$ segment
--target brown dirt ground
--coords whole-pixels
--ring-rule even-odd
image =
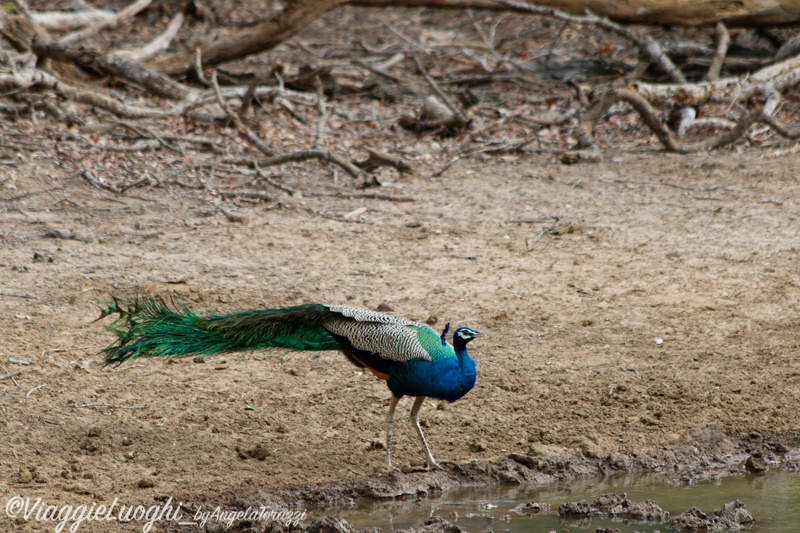
[[[148,360],[102,369],[100,350],[113,339],[96,319],[95,299],[140,292],[176,297],[200,311],[219,312],[313,302],[346,303],[373,308],[385,303],[401,316],[444,324],[465,322],[488,335],[470,345],[479,373],[476,388],[454,405],[428,401],[421,414],[436,459],[460,462],[502,460],[510,455],[555,456],[567,449],[584,456],[642,452],[678,444],[711,424],[723,428],[719,435],[755,432],[790,436],[800,429],[800,390],[798,272],[800,268],[800,182],[796,147],[728,150],[704,155],[670,155],[651,148],[652,139],[635,122],[624,133],[629,144],[599,163],[564,166],[553,163],[555,150],[570,145],[568,127],[542,139],[533,155],[463,159],[438,178],[426,179],[439,164],[421,148],[432,141],[400,132],[386,141],[424,168],[415,175],[397,178],[389,193],[414,197],[414,203],[335,198],[291,199],[324,213],[347,213],[365,207],[360,225],[254,203],[234,206],[245,222],[232,222],[213,206],[213,195],[177,187],[134,189],[122,197],[93,188],[75,172],[82,160],[102,177],[162,175],[183,163],[174,153],[126,157],[64,148],[73,136],[4,122],[0,204],[0,371],[22,373],[0,382],[0,505],[17,493],[57,504],[123,503],[151,505],[156,501],[304,485],[314,486],[384,475],[384,418],[390,394],[383,383],[330,352],[321,355],[258,353],[193,362]],[[400,404],[393,449],[396,465],[421,465],[416,437],[406,415],[411,401]],[[380,21],[344,11],[329,16],[305,34],[340,32],[330,22],[371,24],[372,32],[386,32]],[[17,133],[57,148],[31,157],[13,148]],[[0,509],[0,530],[51,531],[52,523],[8,521]],[[316,188],[320,175],[317,169],[291,176],[293,186]],[[79,531],[137,530],[142,525],[84,524]],[[371,110],[363,121],[366,135],[385,140],[388,127],[379,132]],[[292,145],[292,124],[278,116],[272,130]],[[339,149],[351,149],[359,140],[330,134]],[[620,147],[619,120],[603,143]],[[99,143],[103,136],[87,126],[82,133]],[[241,144],[230,129],[220,143]]]
[[[246,225],[198,211],[194,196],[155,190],[121,198],[90,188],[78,178],[67,179],[46,160],[24,166],[6,197],[47,188],[58,177],[65,189],[4,203],[0,287],[0,364],[21,375],[0,382],[0,475],[3,493],[40,496],[54,503],[124,502],[149,504],[165,495],[210,494],[232,489],[323,483],[382,473],[385,410],[389,394],[384,384],[331,353],[318,357],[262,353],[197,362],[148,360],[102,369],[99,351],[111,339],[96,322],[94,299],[140,291],[176,297],[205,312],[316,302],[344,302],[373,308],[385,303],[402,316],[445,323],[466,322],[488,335],[470,345],[480,368],[476,389],[456,404],[427,403],[421,414],[436,457],[460,462],[519,454],[557,454],[566,447],[587,452],[639,452],[676,443],[690,431],[713,423],[730,432],[757,430],[788,434],[800,428],[800,363],[797,359],[798,204],[797,156],[772,152],[686,156],[636,152],[619,153],[602,163],[566,167],[523,160],[491,165],[461,162],[435,181],[416,176],[400,179],[394,189],[418,199],[414,204],[353,200],[349,207],[366,206],[369,225],[348,224],[291,211],[245,208]],[[404,416],[398,419],[394,455],[399,466],[422,463],[412,428]],[[78,239],[44,237],[47,229],[71,231]],[[260,444],[263,460],[240,457]],[[142,408],[74,407],[77,402]],[[48,525],[32,522],[18,527],[35,531]],[[661,179],[675,186],[643,183]]]

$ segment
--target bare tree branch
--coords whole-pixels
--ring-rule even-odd
[[[794,130],[769,116],[769,108],[774,107],[769,101],[756,107],[732,126],[729,130],[697,142],[684,142],[659,119],[656,112],[648,101],[640,94],[630,89],[615,89],[601,96],[582,118],[576,132],[578,140],[576,148],[598,152],[599,148],[593,136],[593,129],[609,108],[617,102],[625,102],[631,105],[641,117],[645,125],[655,134],[666,149],[673,152],[686,153],[720,147],[730,144],[742,137],[754,123],[765,123],[780,135],[790,138],[798,138],[799,130]]]
[[[184,17],[183,13],[178,13],[170,22],[164,32],[156,37],[149,43],[139,48],[135,49],[116,50],[110,55],[130,61],[139,63],[147,61],[168,47],[169,43],[174,39],[184,22]]]
[[[718,22],[716,26],[716,31],[717,45],[714,57],[711,65],[706,76],[706,80],[716,80],[719,78],[722,67],[730,45],[730,35],[727,28],[723,22]]]
[[[138,0],[121,11],[113,18],[102,20],[98,23],[92,26],[87,27],[65,36],[58,40],[60,44],[67,44],[77,42],[85,39],[103,31],[114,28],[125,22],[149,6],[152,0]]]
[[[335,164],[343,169],[354,178],[369,183],[364,172],[351,162],[332,152],[321,150],[301,150],[286,154],[278,154],[266,146],[247,126],[242,120],[224,101],[217,80],[216,71],[213,71],[211,83],[214,87],[218,103],[223,109],[226,115],[234,124],[242,136],[268,158],[258,162],[265,166],[277,165],[289,162],[296,162],[311,159],[316,159],[330,162]]]
[[[685,83],[686,79],[682,74],[651,37],[642,37],[629,28],[617,24],[605,17],[601,17],[591,13],[582,16],[569,14],[554,8],[536,6],[515,0],[494,0],[498,3],[513,8],[517,10],[550,17],[569,22],[585,25],[594,25],[615,33],[628,39],[635,44],[639,49],[645,55],[675,81]]]

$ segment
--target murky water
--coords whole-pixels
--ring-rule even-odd
[[[440,516],[472,532],[488,527],[497,532],[521,533],[562,531],[594,533],[598,528],[618,528],[624,533],[668,533],[666,524],[629,523],[600,519],[564,522],[558,519],[557,508],[560,503],[593,499],[603,493],[627,493],[629,499],[636,501],[654,500],[660,507],[674,516],[694,506],[709,514],[727,502],[740,498],[757,522],[748,530],[752,533],[795,533],[800,531],[800,474],[775,473],[765,476],[729,476],[701,482],[693,486],[676,486],[667,482],[675,479],[661,475],[631,476],[574,482],[543,487],[525,486],[464,488],[425,498],[411,497],[407,500],[371,503],[351,510],[329,513],[343,517],[357,527],[377,526],[388,532],[419,526],[431,515]],[[516,505],[533,501],[551,504],[551,513],[530,517],[510,511]]]

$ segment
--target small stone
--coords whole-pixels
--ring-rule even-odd
[[[745,468],[748,472],[753,473],[765,473],[767,470],[767,464],[762,458],[758,457],[754,454],[749,456],[745,462]]]
[[[271,455],[271,451],[265,445],[261,444],[257,444],[254,448],[247,450],[241,448],[237,446],[235,449],[239,458],[244,460],[252,458],[260,461],[264,461],[264,460]]]
[[[529,502],[518,505],[510,510],[520,514],[530,515],[534,515],[544,513],[549,513],[551,510],[551,505],[547,503],[533,502]]]
[[[271,455],[270,450],[265,446],[261,444],[257,444],[250,452],[250,456],[255,459],[260,461],[264,461],[268,457]]]
[[[30,471],[24,470],[20,470],[17,475],[16,478],[17,483],[29,483],[33,481],[33,476]]]
[[[484,442],[480,441],[476,441],[470,444],[470,451],[474,452],[475,453],[485,452],[487,450],[487,446]]]

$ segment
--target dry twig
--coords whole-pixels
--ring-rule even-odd
[[[77,404],[77,402],[73,402],[72,404],[68,404],[69,407],[76,408],[98,407],[109,408],[129,409],[133,410],[138,409],[145,409],[149,407],[149,405],[135,406],[127,406],[114,404],[102,403],[95,403]]]
[[[124,49],[113,51],[112,55],[118,57],[134,62],[141,63],[150,59],[160,52],[168,47],[170,43],[175,37],[180,29],[184,21],[184,16],[181,11],[171,20],[164,32],[145,45],[136,49]]]
[[[340,156],[329,151],[319,150],[301,150],[286,154],[277,154],[266,146],[247,126],[238,115],[236,115],[224,101],[217,80],[216,71],[213,71],[211,81],[219,104],[227,116],[234,124],[241,135],[268,158],[259,162],[266,166],[278,165],[289,162],[296,162],[311,159],[317,159],[335,164],[343,169],[354,178],[361,180],[366,184],[371,184],[374,180],[367,181],[366,174],[352,163]]]
[[[160,135],[156,133],[151,129],[141,125],[123,121],[116,121],[115,123],[131,130],[143,137],[151,137],[157,140],[163,146],[184,156],[187,154],[179,147],[172,146]]]
[[[223,98],[217,79],[217,75],[216,70],[212,72],[211,82],[218,104],[222,109],[225,114],[243,137],[263,154],[267,156],[274,156],[275,152],[265,145],[247,126],[238,114],[234,113],[232,109],[226,103]]]
[[[536,6],[515,0],[493,0],[498,3],[518,10],[551,17],[556,19],[584,25],[588,24],[597,26],[627,38],[637,46],[643,54],[660,67],[672,80],[682,83],[686,81],[685,77],[651,37],[642,37],[629,28],[613,22],[605,17],[601,17],[591,13],[582,16],[574,15],[552,8]]]
[[[127,21],[146,8],[150,4],[152,0],[138,0],[122,10],[114,17],[110,19],[104,19],[94,25],[86,27],[73,33],[67,35],[58,40],[60,43],[65,44],[71,43],[85,39],[106,30],[114,28]]]
[[[326,104],[324,97],[323,86],[318,75],[315,80],[315,85],[316,85],[320,118],[317,124],[315,138],[313,146],[314,149],[320,149],[324,144],[324,139],[325,129],[332,113],[333,107],[331,104]]]
[[[707,73],[706,78],[708,80],[715,80],[719,78],[722,67],[730,45],[730,35],[727,28],[723,22],[718,22],[715,30],[717,41],[717,45],[714,57]]]
[[[43,384],[29,390],[26,395],[25,397],[30,399],[30,395],[37,390],[41,389],[47,386],[47,384]]]
[[[299,194],[305,197],[330,197],[350,199],[362,198],[363,199],[375,199],[396,202],[414,202],[413,198],[402,196],[396,196],[372,192],[339,190],[330,192],[316,191],[299,191],[276,181],[269,175],[263,172],[258,166],[258,162],[255,163],[258,179],[263,180],[271,186],[288,194],[294,196]]]
[[[447,96],[435,82],[424,67],[423,67],[416,54],[411,54],[414,60],[418,69],[430,87],[437,95],[441,101],[451,112],[457,121],[456,127],[464,128],[469,122],[455,105],[450,102]]]
[[[587,149],[596,153],[599,149],[593,137],[593,128],[612,105],[618,102],[627,102],[640,115],[645,125],[652,131],[667,150],[675,152],[684,153],[720,147],[734,142],[743,136],[752,125],[758,122],[763,123],[771,127],[775,124],[774,131],[789,138],[797,138],[799,131],[792,130],[769,116],[769,103],[761,104],[744,116],[729,130],[697,142],[684,142],[660,120],[652,106],[642,95],[630,89],[615,89],[601,96],[582,118],[576,132],[578,140],[577,149]]]
[[[132,118],[155,117],[167,117],[175,113],[159,109],[126,104],[118,100],[91,90],[76,87],[60,80],[51,74],[35,68],[33,64],[20,71],[0,74],[0,90],[28,89],[34,87],[51,90],[69,100],[87,104],[103,109],[121,117]]]

